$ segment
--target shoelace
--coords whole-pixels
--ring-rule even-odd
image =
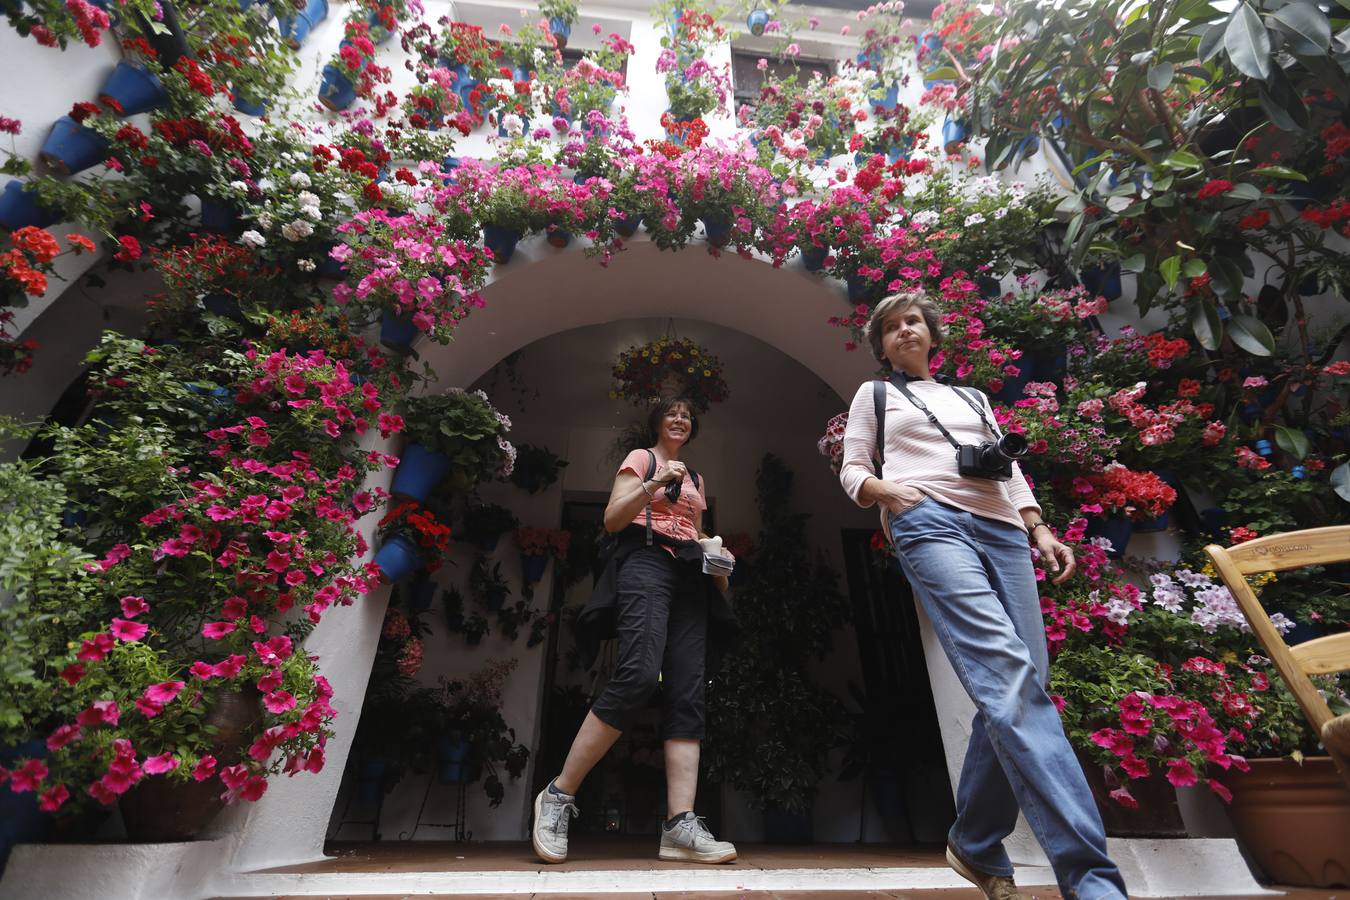
[[[579,817],[579,809],[574,803],[567,801],[556,807],[556,811],[551,824],[551,830],[556,834],[567,834],[570,824],[570,819]]]

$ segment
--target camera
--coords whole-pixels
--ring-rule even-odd
[[[1006,433],[996,441],[987,441],[978,445],[964,444],[957,447],[958,474],[1000,481],[1010,480],[1012,476],[1012,463],[1026,454],[1028,447],[1025,437],[1016,433]]]

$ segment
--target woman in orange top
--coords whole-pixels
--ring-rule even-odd
[[[585,778],[660,687],[663,701],[663,731],[669,818],[662,830],[659,858],[711,863],[728,862],[737,857],[733,844],[715,840],[693,811],[704,722],[704,695],[710,599],[708,577],[702,573],[700,546],[705,486],[680,458],[683,449],[698,433],[698,420],[689,401],[675,399],[658,402],[647,420],[653,447],[631,451],[618,470],[604,517],[605,530],[620,536],[614,621],[619,644],[618,662],[605,689],[587,715],[573,743],[561,773],[542,790],[535,800],[532,842],[538,857],[548,863],[566,859],[568,818],[576,815],[575,796]]]

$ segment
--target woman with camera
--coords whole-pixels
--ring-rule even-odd
[[[1019,898],[1003,841],[1014,829],[1019,806],[1049,859],[1066,898],[1125,898],[1124,882],[1106,853],[1104,830],[1088,786],[1046,689],[1049,663],[1029,540],[1059,584],[1075,573],[1075,556],[1048,526],[1015,460],[1027,449],[1022,436],[1000,431],[987,398],[979,391],[935,381],[929,363],[943,341],[942,316],[926,294],[912,293],[889,296],[874,307],[866,329],[871,350],[889,372],[888,380],[863,383],[850,406],[840,478],[846,493],[861,506],[881,505],[883,524],[905,575],[928,616],[952,666],[978,709],[956,794],[956,818],[948,837],[948,864],[991,898]]]
[[[619,657],[608,683],[584,719],[560,773],[535,797],[532,841],[537,857],[552,864],[567,859],[569,818],[577,815],[576,794],[585,778],[661,687],[662,727],[669,818],[660,829],[659,859],[708,863],[731,862],[737,857],[733,843],[716,840],[693,811],[705,718],[704,695],[708,650],[716,651],[720,632],[709,632],[732,621],[729,609],[703,572],[702,529],[706,485],[680,458],[682,449],[698,434],[699,424],[692,405],[683,399],[666,399],[653,407],[647,425],[654,446],[631,451],[618,469],[604,516],[605,531],[619,536],[591,600],[576,620],[579,639],[617,636]]]

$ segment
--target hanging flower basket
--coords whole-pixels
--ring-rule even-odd
[[[450,471],[451,461],[450,457],[440,453],[430,451],[419,443],[411,443],[404,450],[390,488],[391,493],[403,495],[422,503],[434,487],[441,482]]]
[[[114,100],[123,117],[146,112],[156,108],[167,100],[168,94],[161,80],[144,65],[123,60],[119,62],[104,84],[99,93],[99,97]]]
[[[721,362],[704,348],[688,339],[662,338],[656,341],[630,347],[619,355],[612,370],[615,383],[610,395],[615,399],[626,399],[636,404],[643,404],[655,398],[677,394],[686,398],[701,412],[706,411],[710,404],[724,401],[730,393],[723,376]]]
[[[514,229],[505,228],[488,223],[484,223],[482,227],[484,238],[484,244],[498,264],[506,264],[511,258],[518,243],[522,236],[520,232]]]
[[[768,12],[762,9],[756,8],[750,12],[747,18],[747,27],[753,35],[760,36],[764,34],[766,28],[770,18]]]
[[[13,231],[25,227],[45,228],[59,220],[59,214],[41,205],[36,192],[27,189],[26,183],[16,180],[10,180],[0,194],[0,227]]]
[[[556,41],[559,49],[565,49],[571,34],[571,24],[565,19],[559,16],[553,16],[549,18],[549,29]]]
[[[319,101],[327,108],[334,111],[346,110],[356,100],[356,87],[344,72],[330,64],[324,66],[319,94]]]
[[[57,119],[42,146],[39,156],[43,163],[55,174],[64,177],[80,172],[106,159],[110,144],[108,140],[93,129],[78,123],[69,115]]]

